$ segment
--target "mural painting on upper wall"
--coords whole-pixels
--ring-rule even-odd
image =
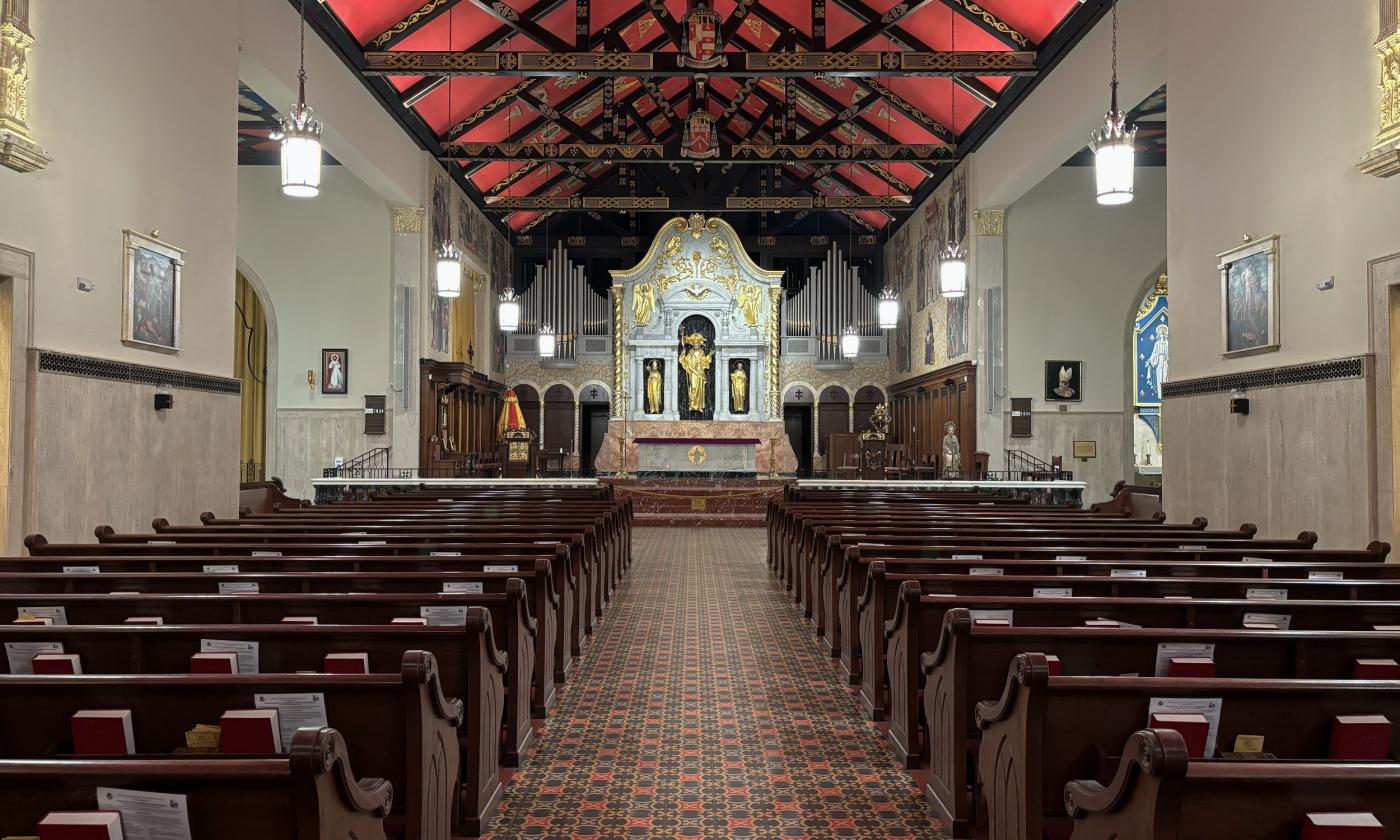
[[[901,308],[896,329],[894,348],[895,367],[897,373],[906,374],[912,370],[911,315],[907,306]]]
[[[507,348],[507,335],[500,329],[499,308],[495,303],[512,283],[512,270],[509,243],[503,234],[488,228],[490,235],[491,286],[492,298],[490,303],[492,343],[492,356],[491,369],[497,373],[504,373]]]
[[[449,182],[444,175],[434,176],[432,192],[432,244],[434,257],[445,245],[453,240]],[[451,309],[450,300],[433,293],[430,302],[431,328],[430,345],[433,350],[442,353],[450,352]]]
[[[457,229],[463,251],[484,264],[489,260],[490,238],[491,231],[484,216],[464,194],[457,197]]]
[[[968,327],[968,299],[966,295],[948,298],[947,315],[945,326],[946,330],[946,346],[948,358],[956,358],[967,354],[969,350]]]
[[[921,311],[931,305],[939,296],[938,276],[939,266],[939,254],[941,250],[944,222],[942,209],[943,205],[938,197],[934,196],[926,203],[923,214],[924,224],[924,235],[920,237],[918,307]],[[934,363],[933,355],[929,355],[924,362],[930,365]],[[932,347],[927,340],[926,347]]]

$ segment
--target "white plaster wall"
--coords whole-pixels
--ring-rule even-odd
[[[150,0],[139,5],[94,0],[32,3],[31,22],[37,41],[30,60],[30,127],[55,162],[42,171],[24,174],[0,168],[0,241],[36,254],[32,337],[37,347],[226,376],[232,373],[237,72],[236,5],[212,0]],[[147,232],[159,228],[162,239],[187,251],[181,305],[182,351],[174,356],[126,346],[120,342],[123,289],[122,228]],[[75,281],[80,275],[96,283],[93,293],[78,292]]]

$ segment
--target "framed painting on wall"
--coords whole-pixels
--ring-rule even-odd
[[[1046,402],[1061,403],[1082,401],[1082,361],[1049,360],[1045,362],[1045,387],[1044,398]]]
[[[1230,357],[1277,350],[1280,346],[1279,327],[1279,235],[1257,239],[1218,255],[1221,287],[1223,356]]]
[[[342,395],[348,393],[348,349],[342,348],[322,349],[321,382],[321,394]]]
[[[180,348],[180,293],[184,262],[182,250],[151,236],[123,229],[124,283],[122,341],[129,345],[166,353],[177,353]]]

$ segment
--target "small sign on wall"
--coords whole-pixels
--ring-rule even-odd
[[[1073,458],[1081,460],[1096,459],[1097,442],[1093,440],[1075,440],[1073,443]]]

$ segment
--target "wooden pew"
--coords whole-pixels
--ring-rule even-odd
[[[551,608],[537,616],[526,601],[526,589],[518,578],[509,578],[500,592],[477,594],[339,593],[177,594],[49,594],[41,596],[0,593],[0,620],[12,621],[30,607],[63,607],[69,625],[121,625],[128,617],[160,617],[168,625],[237,624],[276,625],[288,616],[313,616],[323,625],[388,625],[394,618],[417,618],[421,607],[459,608],[465,613],[471,606],[483,606],[491,612],[493,628],[499,628],[510,660],[507,681],[507,731],[518,734],[520,747],[529,739],[525,730],[535,709],[543,713],[554,701],[553,664],[555,610]],[[537,664],[540,653],[547,656],[543,665]]]
[[[0,759],[73,759],[68,719],[79,710],[117,708],[130,709],[138,757],[173,753],[185,745],[184,734],[196,725],[217,723],[224,710],[250,708],[257,693],[320,694],[330,724],[345,737],[347,756],[359,771],[388,780],[396,793],[394,814],[388,818],[386,829],[395,837],[451,840],[460,792],[459,750],[455,742],[464,714],[462,701],[443,696],[434,657],[425,651],[406,651],[399,675],[199,675],[32,677],[0,676]]]
[[[968,611],[956,608],[945,615],[943,633],[935,650],[924,655],[918,666],[923,686],[921,702],[927,729],[929,775],[925,792],[944,825],[958,837],[967,837],[971,814],[969,754],[977,748],[980,736],[974,717],[975,702],[1000,696],[1010,664],[1018,654],[1032,650],[1060,657],[1066,675],[1154,674],[1159,644],[1214,644],[1218,677],[1256,679],[1348,679],[1357,658],[1394,658],[1400,651],[1400,633],[1371,631],[1305,631],[1087,628],[975,627]],[[892,704],[903,702],[892,694]]]
[[[1013,660],[1002,696],[977,703],[975,720],[982,733],[976,769],[986,803],[989,836],[998,840],[1039,840],[1056,815],[1063,819],[1062,792],[1074,779],[1101,778],[1107,759],[1117,764],[1116,748],[1147,724],[1151,698],[1219,698],[1222,702],[1216,750],[1229,751],[1237,734],[1264,735],[1264,750],[1281,760],[1326,760],[1333,715],[1381,714],[1400,720],[1400,681],[1260,680],[1052,676],[1045,655],[1025,652]]]
[[[478,832],[500,795],[499,767],[502,757],[519,759],[520,739],[501,740],[506,707],[507,654],[497,646],[489,611],[482,607],[469,608],[466,626],[358,625],[328,626],[289,625],[111,626],[26,626],[0,625],[0,643],[61,642],[66,653],[79,654],[86,674],[188,674],[190,656],[201,651],[200,639],[259,642],[260,672],[291,675],[300,670],[321,670],[326,653],[361,652],[368,654],[371,673],[393,673],[399,669],[404,650],[425,650],[436,658],[443,694],[461,698],[465,715],[457,735],[463,779],[463,797],[460,812],[463,825]]]
[[[1235,840],[1279,840],[1299,837],[1305,816],[1310,813],[1371,812],[1392,832],[1400,823],[1400,763],[1188,761],[1184,741],[1177,731],[1143,729],[1133,734],[1121,749],[1122,760],[1107,786],[1094,781],[1072,781],[1063,792],[1066,808],[1073,821],[1072,840],[1191,840],[1198,838],[1231,838]]]
[[[163,758],[157,759],[0,760],[0,836],[34,836],[38,822],[50,811],[96,811],[98,786],[143,790],[186,796],[191,835],[202,840],[385,840],[384,817],[389,813],[394,792],[387,780],[354,777],[344,741],[333,728],[298,730],[287,757],[216,760]]]
[[[29,594],[104,594],[119,591],[158,594],[217,594],[220,582],[233,581],[256,584],[262,594],[321,593],[438,594],[448,587],[472,583],[480,584],[483,593],[505,593],[508,579],[518,578],[525,580],[533,617],[544,617],[543,632],[536,635],[536,691],[532,699],[532,714],[540,718],[553,703],[554,683],[564,683],[573,666],[569,630],[574,619],[572,599],[558,595],[550,561],[536,558],[532,565],[519,563],[520,571],[489,572],[448,570],[440,571],[366,572],[267,571],[214,574],[186,572],[105,572],[76,574],[59,571],[37,572],[0,571],[0,593]],[[553,681],[541,685],[539,678],[553,662]],[[549,635],[555,637],[551,653],[547,644]],[[54,561],[44,561],[48,568],[58,568]],[[552,609],[555,616],[551,632],[549,616]]]

